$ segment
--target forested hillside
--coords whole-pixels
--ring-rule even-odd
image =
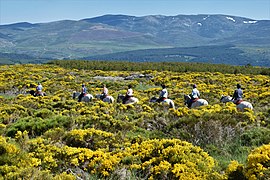
[[[166,61],[197,62],[218,63],[238,65],[243,65],[250,64],[256,66],[269,66],[270,53],[269,49],[270,45],[270,20],[255,20],[243,17],[224,15],[215,15],[201,14],[199,15],[180,15],[174,16],[152,15],[139,17],[124,15],[107,15],[79,20],[64,20],[45,23],[34,23],[21,22],[13,24],[0,25],[0,64],[4,64],[1,60],[7,63],[13,64],[20,63],[38,63],[56,59],[84,59],[113,60],[152,61]]]
[[[249,66],[244,67],[200,64],[154,63],[101,62],[97,61],[55,61],[45,65],[6,65],[0,66],[0,134],[0,176],[4,179],[188,179],[270,179],[270,162],[269,158],[270,148],[270,95],[269,88],[270,84],[269,69],[257,68]],[[110,95],[116,99],[119,94],[125,94],[128,85],[132,85],[135,97],[139,99],[139,103],[128,105],[116,102],[107,103],[95,98],[90,102],[80,102],[72,98],[73,91],[80,91],[82,83],[86,85],[88,93],[93,95],[100,94],[105,83],[108,88]],[[224,104],[220,102],[221,95],[232,95],[237,83],[242,85],[244,93],[244,100],[252,103],[254,110],[237,111],[235,104],[231,103]],[[193,109],[187,108],[184,104],[184,94],[190,94],[193,84],[197,84],[202,98],[208,101],[209,105]],[[161,103],[150,103],[149,99],[154,96],[158,96],[161,89],[161,84],[166,84],[169,94],[169,98],[173,100],[176,108],[172,109]],[[35,97],[29,94],[29,90],[34,90],[38,83],[42,84],[43,90],[48,95]]]

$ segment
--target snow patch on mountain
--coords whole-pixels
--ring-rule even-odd
[[[234,22],[236,22],[236,20],[231,17],[227,17],[225,18]]]
[[[203,18],[203,20],[205,20],[210,17],[209,14],[208,16]]]
[[[257,23],[257,21],[243,21],[244,24],[252,24]]]

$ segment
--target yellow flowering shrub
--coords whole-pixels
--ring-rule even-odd
[[[131,168],[138,170],[143,171],[145,175],[150,174],[149,178],[160,179],[184,179],[190,177],[197,179],[207,179],[214,171],[215,164],[214,159],[205,152],[200,148],[193,145],[187,142],[176,139],[163,139],[161,140],[152,140],[144,141],[140,144],[136,143],[131,145],[130,147],[125,150],[126,154],[130,154],[129,158],[136,160],[134,161],[126,161]]]
[[[3,178],[11,177],[15,179],[41,176],[50,179],[72,179],[76,177],[83,179],[92,175],[98,178],[107,178],[121,170],[126,169],[127,174],[135,172],[133,176],[152,179],[218,179],[223,178],[220,172],[215,172],[216,163],[206,152],[211,152],[228,155],[227,164],[237,156],[239,149],[233,150],[240,145],[244,145],[243,149],[250,149],[251,145],[259,145],[270,142],[267,134],[263,138],[257,137],[253,144],[238,142],[239,138],[245,136],[247,141],[256,135],[251,136],[248,130],[262,127],[269,130],[270,99],[269,92],[269,76],[259,75],[227,74],[207,72],[189,72],[182,73],[176,72],[148,70],[140,72],[66,69],[51,65],[26,65],[10,65],[0,66],[0,136],[0,145],[2,165],[0,169]],[[78,103],[76,99],[72,99],[72,91],[80,91],[81,83],[85,83],[91,95],[101,94],[103,83],[107,86],[110,94],[116,99],[118,94],[125,94],[128,83],[133,85],[134,97],[139,98],[139,103],[131,105],[116,103],[109,104],[95,98],[89,103]],[[248,162],[246,166],[233,161],[229,164],[225,175],[229,178],[236,178],[244,175],[248,178],[268,178],[268,165],[266,161],[267,157],[264,152],[260,155],[254,151],[249,157]],[[238,112],[235,105],[231,103],[221,104],[220,99],[222,95],[232,95],[237,83],[241,84],[244,88],[244,100],[251,102],[254,107],[253,111]],[[194,109],[190,109],[185,106],[183,95],[190,93],[194,82],[198,87],[202,98],[208,101],[210,105]],[[153,96],[158,97],[161,89],[160,85],[165,83],[169,93],[169,98],[174,101],[176,109],[168,109],[157,103],[148,102]],[[34,90],[40,81],[47,95],[43,97],[34,97],[29,94],[29,90]],[[129,80],[112,80],[112,78],[125,77],[139,73],[152,75],[152,79],[140,78]]]
[[[245,177],[243,173],[244,165],[242,164],[240,164],[236,161],[231,161],[231,162],[228,166],[226,170],[226,175],[228,179],[245,179]]]
[[[121,159],[117,154],[113,154],[108,152],[106,152],[99,150],[93,151],[87,148],[80,148],[64,146],[59,146],[59,147],[55,145],[47,144],[46,140],[42,139],[37,139],[30,142],[31,144],[30,153],[29,154],[31,157],[40,159],[41,161],[40,168],[47,169],[53,172],[56,172],[63,168],[68,167],[78,167],[92,174],[97,174],[103,176],[108,176],[116,167],[119,163]]]
[[[64,136],[64,140],[67,144],[67,145],[75,147],[87,147],[92,149],[93,150],[101,148],[105,148],[106,149],[109,144],[107,143],[112,137],[113,139],[113,134],[108,132],[103,131],[94,129],[95,128],[90,128],[92,129],[86,129],[84,130],[80,129],[76,130],[72,130],[69,132]]]
[[[244,172],[246,177],[251,180],[260,179],[269,179],[270,177],[270,144],[268,144],[259,147],[255,149],[248,155],[247,162],[247,167],[246,167]]]
[[[19,146],[14,142],[9,142],[10,140],[2,136],[0,136],[0,165],[1,163],[0,170],[0,177],[2,177],[5,179],[18,179],[18,177],[25,177],[30,176],[31,178],[31,173],[29,172],[26,173],[24,172],[29,170],[27,169],[32,169],[32,170],[39,166],[41,163],[40,159],[33,157],[29,154],[24,152],[24,150],[21,150]],[[21,132],[17,134],[17,139],[24,135],[27,135],[27,131],[22,134]]]

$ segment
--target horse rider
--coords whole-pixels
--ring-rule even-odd
[[[86,95],[87,89],[85,85],[86,84],[82,84],[81,93],[78,98],[78,102],[81,102],[81,99]]]
[[[123,104],[127,103],[126,102],[127,100],[128,102],[129,98],[133,97],[133,93],[132,86],[130,85],[128,85],[128,89],[126,93],[126,95],[123,99]]]
[[[104,83],[102,93],[101,92],[101,97],[100,97],[102,101],[105,97],[106,98],[107,95],[108,97],[108,90],[105,84]]]
[[[36,95],[42,95],[42,88],[43,88],[41,84],[42,83],[38,83],[38,86],[36,88]]]
[[[192,91],[190,95],[191,98],[188,104],[189,109],[194,101],[195,103],[196,99],[198,99],[200,96],[200,94],[197,88],[197,85],[196,84],[193,84],[192,88],[193,87]]]
[[[237,84],[237,88],[234,92],[233,96],[232,97],[232,101],[237,105],[242,101],[243,93],[242,88],[241,90],[241,85],[239,84]]]
[[[163,83],[162,88],[161,92],[160,90],[160,95],[158,99],[157,98],[157,102],[161,102],[168,98],[168,92],[165,85]]]

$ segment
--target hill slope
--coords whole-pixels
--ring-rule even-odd
[[[264,66],[266,61],[269,61],[270,54],[268,50],[270,46],[270,21],[263,20],[259,21],[241,17],[222,15],[184,15],[170,16],[154,15],[141,17],[121,15],[105,15],[99,17],[84,19],[77,21],[66,20],[46,23],[41,23],[33,24],[25,22],[0,26],[0,41],[1,53],[18,54],[24,54],[33,57],[33,59],[77,59],[92,56],[144,49],[169,48],[182,47],[193,47],[200,48],[200,46],[220,46],[221,54],[223,50],[222,47],[229,44],[241,48],[245,50],[246,62],[241,62],[238,64],[243,64],[247,63]],[[211,54],[211,47],[207,52]],[[263,56],[258,59],[255,58],[258,56]],[[143,55],[140,59],[145,59]],[[198,57],[203,62],[203,58]]]

